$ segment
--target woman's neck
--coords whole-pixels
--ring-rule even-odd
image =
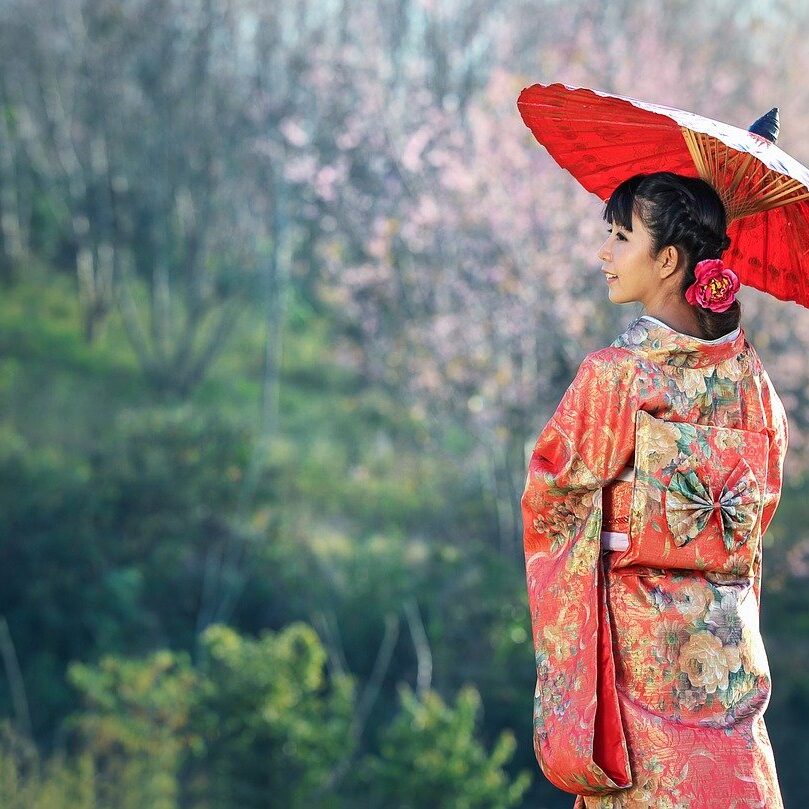
[[[701,329],[695,313],[692,307],[688,306],[687,311],[679,307],[669,307],[659,310],[655,309],[649,310],[644,310],[643,314],[651,317],[667,325],[673,330],[702,340],[707,339]]]

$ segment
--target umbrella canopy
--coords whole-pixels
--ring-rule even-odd
[[[635,174],[665,171],[704,178],[718,190],[728,212],[730,245],[725,257],[737,273],[741,282],[777,297],[809,306],[809,170],[774,144],[778,126],[776,109],[757,121],[750,131],[682,110],[584,88],[536,84],[522,90],[517,103],[524,122],[557,163],[572,174],[583,187],[605,201],[619,183]]]

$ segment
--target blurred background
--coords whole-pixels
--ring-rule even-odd
[[[532,445],[587,352],[608,344],[640,310],[609,303],[595,252],[605,236],[601,207],[539,148],[516,112],[517,93],[536,81],[588,86],[684,108],[744,127],[776,104],[781,107],[781,147],[809,164],[809,50],[805,46],[809,6],[796,0],[672,0],[668,3],[566,0],[2,0],[0,21],[0,806],[24,809],[335,807],[570,808],[574,797],[556,790],[541,775],[530,744],[534,669],[522,554],[520,500]],[[766,539],[762,625],[775,685],[766,716],[787,806],[798,806],[809,788],[809,486],[808,311],[743,289],[743,322],[788,409],[791,431],[784,498]]]

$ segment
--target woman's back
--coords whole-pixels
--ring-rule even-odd
[[[522,500],[527,572],[538,672],[535,706],[535,747],[544,772],[557,786],[590,798],[578,798],[577,806],[714,806],[734,799],[741,804],[782,806],[763,715],[770,693],[769,671],[758,627],[762,535],[778,504],[787,433],[784,409],[743,330],[716,341],[701,341],[645,316],[633,322],[609,347],[589,355],[536,444]],[[627,547],[614,550],[601,549],[604,516],[626,526]],[[628,499],[612,497],[628,465],[634,474]]]

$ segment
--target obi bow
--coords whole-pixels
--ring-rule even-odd
[[[730,552],[746,543],[757,520],[761,498],[758,484],[749,465],[741,458],[726,480],[717,499],[713,495],[710,480],[689,467],[680,467],[674,473],[667,488],[665,509],[667,522],[678,547],[686,545],[706,528],[713,514],[718,515],[725,549]]]

